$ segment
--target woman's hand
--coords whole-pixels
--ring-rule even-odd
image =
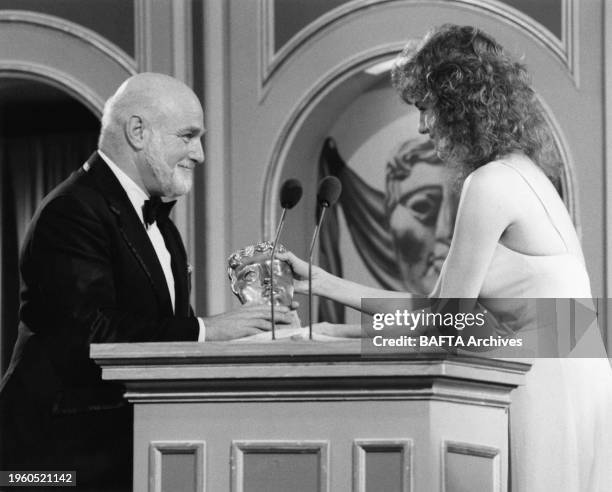
[[[276,258],[289,263],[294,273],[294,288],[296,293],[307,294],[308,292],[308,263],[305,261],[299,258],[291,252],[287,251],[288,252],[281,252],[276,254]],[[320,294],[319,289],[326,272],[318,266],[312,265],[312,289],[314,294]]]
[[[320,322],[313,325],[313,332],[316,340],[318,334],[320,340],[344,338],[362,338],[362,332],[361,325],[357,324],[356,325],[342,324],[336,324],[325,322]]]

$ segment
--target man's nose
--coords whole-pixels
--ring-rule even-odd
[[[194,139],[194,142],[191,147],[189,155],[190,159],[200,164],[204,162],[205,157],[204,153],[201,139],[197,138],[199,139]]]

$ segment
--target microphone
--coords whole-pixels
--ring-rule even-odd
[[[300,182],[296,179],[288,179],[282,185],[280,193],[280,204],[282,208],[282,214],[277,228],[270,259],[270,287],[271,309],[272,339],[276,340],[275,331],[275,312],[274,289],[274,258],[278,242],[284,222],[287,210],[293,208],[301,199],[303,190]]]
[[[328,176],[321,180],[317,196],[317,201],[319,205],[325,209],[334,205],[340,197],[342,190],[342,185],[339,179],[334,176]]]
[[[283,209],[290,209],[294,207],[300,200],[303,192],[301,183],[296,179],[287,179],[283,184],[281,188],[280,195],[280,204]]]
[[[340,197],[342,190],[342,185],[339,179],[334,176],[327,176],[320,181],[317,196],[317,202],[321,212],[318,219],[312,239],[309,252],[308,267],[308,299],[309,321],[309,339],[313,339],[312,332],[312,262],[315,244],[318,237],[319,231],[325,215],[326,210],[334,205]]]

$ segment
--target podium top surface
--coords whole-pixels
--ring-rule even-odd
[[[305,340],[293,341],[278,340],[273,342],[257,343],[208,342],[204,343],[187,342],[91,344],[90,356],[102,369],[104,379],[126,382],[146,381],[231,380],[275,379],[280,378],[385,378],[394,377],[409,378],[438,377],[476,381],[507,386],[521,385],[525,374],[531,368],[528,360],[495,359],[475,356],[459,356],[443,351],[414,354],[399,353],[395,354],[367,355],[362,353],[360,340],[347,340],[331,342],[321,342]]]

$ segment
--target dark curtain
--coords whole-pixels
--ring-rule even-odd
[[[353,242],[365,266],[384,289],[399,291],[404,290],[399,274],[386,214],[384,193],[370,186],[346,165],[339,153],[333,139],[327,138],[323,145],[319,161],[319,172],[320,178],[330,175],[336,176],[341,182],[343,187],[338,205],[329,211],[320,232],[320,266],[334,275],[342,276],[343,271],[339,248],[340,237],[337,207],[341,207]],[[336,323],[345,323],[344,307],[336,302],[322,299],[319,304],[318,320]]]
[[[0,346],[2,350],[2,374],[7,367],[16,336],[18,321],[19,291],[18,256],[28,225],[43,197],[72,172],[82,165],[96,147],[97,139],[97,131],[84,131],[30,136],[5,136],[0,141],[0,171],[2,190],[1,210],[2,214],[1,237],[2,265],[1,272],[1,319],[0,332],[2,336]]]

